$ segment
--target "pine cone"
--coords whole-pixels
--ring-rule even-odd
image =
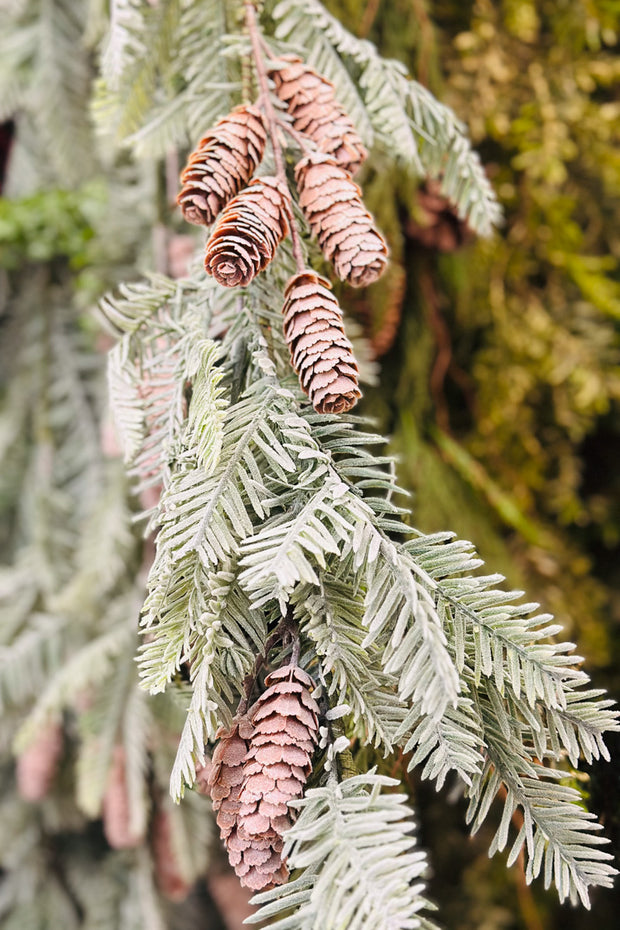
[[[454,252],[473,238],[473,232],[465,220],[460,218],[455,207],[441,192],[441,182],[437,179],[428,178],[419,188],[417,197],[421,215],[420,219],[413,217],[408,220],[405,231],[409,237],[417,241],[426,248],[445,253]]]
[[[125,767],[126,761],[124,747],[117,744],[114,748],[112,763],[108,778],[106,790],[103,800],[103,809],[102,813],[104,834],[110,846],[115,849],[124,849],[137,847],[142,842],[142,837],[133,833],[131,829],[131,814],[126,782]]]
[[[58,768],[58,763],[63,751],[63,730],[61,724],[51,724],[46,729],[41,731],[36,739],[19,757],[17,761],[16,776],[18,793],[23,800],[31,802],[38,802],[44,799],[48,793]]]
[[[343,413],[353,408],[361,394],[358,385],[358,368],[352,351],[352,347],[344,331],[341,309],[331,290],[331,283],[310,270],[291,277],[286,287],[283,311],[285,337],[290,349],[292,363],[299,376],[302,389],[308,394],[315,409],[320,413]]]
[[[289,196],[288,191],[275,177],[263,177],[255,180],[225,207],[218,220],[207,243],[204,269],[221,284],[228,287],[245,286],[260,272],[264,270],[273,258],[277,247],[289,230],[285,209],[285,204]]]
[[[185,900],[192,889],[193,883],[188,881],[183,874],[174,848],[171,817],[168,811],[160,808],[154,816],[152,828],[152,848],[155,877],[155,882],[160,892],[170,901],[179,902]]]
[[[366,158],[368,154],[361,141],[349,116],[334,96],[334,85],[295,55],[285,55],[279,60],[287,63],[283,66],[274,65],[270,70],[278,97],[285,103],[292,118],[294,129],[305,134],[315,143],[319,150],[333,156],[339,165],[353,175]]]
[[[211,225],[226,203],[240,191],[249,181],[263,157],[266,141],[266,129],[261,111],[255,106],[241,105],[223,118],[203,137],[189,157],[188,162],[181,175],[183,187],[177,198],[186,221],[198,225]]]
[[[250,738],[246,761],[243,768],[243,782],[239,798],[238,833],[248,839],[250,846],[239,852],[239,863],[231,861],[243,884],[256,890],[285,881],[288,874],[285,864],[281,861],[282,835],[293,823],[296,814],[288,806],[288,801],[301,796],[311,767],[311,760],[317,740],[319,708],[308,690],[315,686],[309,675],[296,665],[289,665],[272,672],[266,679],[267,689],[248,712],[254,727]]]
[[[387,262],[387,246],[382,236],[374,226],[373,218],[363,204],[360,188],[332,157],[318,153],[312,153],[299,161],[295,168],[295,176],[299,193],[299,202],[326,258],[332,261],[337,275],[357,287],[367,286],[378,279],[385,269]]]
[[[209,787],[220,835],[227,849],[229,860],[244,886],[257,890],[271,885],[283,883],[289,874],[281,860],[282,838],[275,830],[267,829],[259,836],[249,834],[240,820],[240,795],[244,778],[244,764],[246,760],[251,736],[254,729],[247,716],[235,719],[230,730],[219,731],[220,740],[213,753],[211,770],[209,778]]]

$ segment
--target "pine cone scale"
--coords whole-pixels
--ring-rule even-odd
[[[220,740],[213,753],[208,782],[220,835],[226,844],[231,864],[243,884],[257,891],[285,881],[289,874],[281,855],[283,844],[281,836],[291,825],[295,816],[288,806],[290,800],[301,795],[311,765],[318,729],[318,707],[307,689],[313,687],[312,678],[295,666],[287,666],[283,674],[267,676],[267,688],[246,717],[236,718],[231,729],[218,734]]]

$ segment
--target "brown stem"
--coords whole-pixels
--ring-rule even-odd
[[[427,5],[425,0],[412,0],[413,9],[417,20],[421,38],[417,75],[417,80],[422,84],[427,85],[431,51],[434,35],[433,25],[428,13]]]
[[[304,258],[301,240],[291,205],[287,204],[285,208],[288,217],[291,235],[293,255],[296,263],[297,273],[300,274],[304,272],[306,264]]]
[[[251,0],[246,0],[245,4],[246,16],[246,24],[250,38],[259,87],[261,92],[261,98],[266,117],[276,165],[276,174],[279,180],[287,184],[284,160],[277,132],[277,121],[270,95],[267,75],[262,56],[261,39],[256,14],[255,6]]]
[[[278,124],[281,129],[292,137],[299,146],[304,155],[317,151],[316,147],[307,136],[296,130],[288,123],[282,120],[278,119]]]
[[[370,31],[378,13],[380,4],[380,0],[368,0],[358,32],[361,39],[367,37]]]
[[[292,649],[290,661],[290,664],[297,666],[299,661],[300,649],[300,640],[299,636],[296,631],[293,634]]]
[[[278,129],[279,123],[270,96],[267,74],[263,59],[263,50],[265,46],[260,33],[254,3],[250,0],[246,0],[245,4],[246,16],[246,24],[250,38],[258,82],[261,94],[260,98],[265,115],[274,156],[277,177],[289,190],[283,153],[278,136]],[[285,210],[289,222],[293,251],[298,273],[302,273],[305,269],[301,240],[290,202],[285,204]]]
[[[440,311],[439,304],[439,299],[430,270],[425,269],[420,276],[420,286],[429,310],[429,321],[435,337],[437,348],[437,353],[430,376],[430,388],[435,406],[437,424],[446,432],[450,434],[450,421],[447,402],[444,391],[445,379],[452,360],[452,347],[449,329]]]
[[[289,633],[295,637],[297,644],[297,659],[299,655],[299,640],[297,635],[297,625],[289,608],[286,615],[282,618],[273,632],[267,637],[262,652],[257,655],[252,669],[245,677],[243,681],[244,696],[238,706],[236,714],[238,716],[246,713],[252,692],[261,668],[267,663],[270,650]],[[295,650],[295,640],[293,647]]]

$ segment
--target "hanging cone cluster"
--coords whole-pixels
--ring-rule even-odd
[[[452,203],[441,192],[441,182],[437,179],[428,179],[418,188],[417,203],[422,215],[420,219],[413,217],[407,222],[406,234],[426,248],[445,253],[453,252],[472,239],[473,233],[466,221],[461,219]]]
[[[63,748],[63,730],[61,724],[52,724],[39,733],[36,740],[18,757],[16,771],[16,777],[18,793],[23,800],[31,802],[38,802],[44,799],[47,795],[57,771]]]
[[[220,120],[204,137],[189,157],[188,163],[181,175],[182,189],[177,199],[186,221],[198,225],[211,225],[226,203],[238,193],[249,181],[263,157],[266,141],[266,129],[261,111],[255,106],[242,105]]]
[[[295,177],[299,193],[299,202],[313,232],[317,237],[325,257],[332,261],[338,277],[357,287],[367,286],[377,280],[385,270],[388,252],[385,241],[374,225],[374,220],[363,204],[360,188],[332,157],[318,153],[312,153],[299,161],[295,168]]]
[[[294,129],[310,138],[320,151],[333,156],[339,165],[353,175],[366,158],[368,154],[349,116],[335,98],[333,84],[295,55],[284,55],[278,60],[285,65],[272,66],[269,73],[274,82],[277,95],[285,104],[292,119]]]
[[[114,749],[111,767],[108,776],[107,787],[104,795],[102,813],[104,834],[110,846],[115,849],[124,849],[136,847],[142,842],[142,836],[135,834],[131,828],[131,814],[130,805],[126,782],[126,760],[125,751],[122,745],[116,745]]]
[[[292,363],[299,376],[302,389],[308,394],[315,410],[320,413],[340,413],[350,411],[361,395],[358,385],[358,367],[353,354],[352,347],[344,331],[341,309],[331,290],[331,284],[310,269],[292,277],[285,288],[284,319],[284,334],[290,349]]]
[[[219,733],[219,742],[214,750],[209,778],[209,788],[221,837],[226,845],[230,862],[243,885],[256,891],[286,882],[288,871],[281,855],[283,844],[282,835],[293,823],[295,814],[288,806],[289,801],[302,795],[304,786],[311,769],[311,760],[317,740],[319,708],[309,692],[314,686],[312,679],[297,665],[287,665],[268,675],[265,682],[268,687],[246,715],[234,719],[232,727]]]
[[[228,287],[245,286],[270,263],[274,256],[276,248],[288,232],[286,205],[289,195],[287,188],[274,177],[262,177],[255,180],[227,204],[220,216],[206,245],[205,270],[221,284]]]

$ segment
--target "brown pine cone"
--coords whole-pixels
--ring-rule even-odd
[[[56,773],[63,748],[63,730],[61,724],[51,724],[45,729],[40,732],[37,738],[18,758],[16,771],[17,789],[20,796],[23,800],[31,802],[38,802],[44,799],[48,793]]]
[[[292,363],[299,376],[301,387],[309,396],[315,410],[320,413],[343,413],[353,408],[361,394],[358,385],[358,367],[354,357],[351,344],[345,334],[341,310],[328,281],[309,269],[292,277],[286,287],[283,311],[285,337],[290,349]]]
[[[200,141],[189,157],[188,162],[181,175],[182,189],[177,198],[186,221],[198,225],[211,225],[226,203],[240,191],[249,181],[263,157],[266,141],[266,130],[263,115],[257,107],[242,105],[220,120]]]
[[[125,751],[122,745],[116,745],[114,749],[111,768],[103,801],[103,826],[104,834],[110,846],[115,849],[124,849],[137,847],[142,841],[142,836],[134,834],[131,830],[131,814],[126,782],[125,767],[126,762]]]
[[[312,153],[299,161],[295,168],[295,177],[299,193],[299,203],[327,259],[332,260],[337,276],[357,287],[367,286],[377,280],[386,268],[388,251],[386,243],[379,231],[375,228],[372,216],[366,209],[361,198],[361,190],[334,158],[320,153]]]
[[[277,247],[289,230],[285,207],[289,194],[285,186],[274,177],[261,177],[253,181],[224,208],[206,245],[205,268],[220,284],[228,287],[245,286],[260,272],[264,270],[273,258]]]
[[[334,85],[295,55],[285,55],[270,68],[270,75],[274,82],[277,95],[285,103],[292,118],[294,129],[304,134],[314,142],[319,150],[333,156],[338,164],[353,175],[366,158],[368,154],[349,116],[334,96]],[[278,62],[286,62],[283,66]]]
[[[410,218],[406,226],[406,234],[426,248],[445,253],[453,252],[473,239],[473,232],[465,220],[460,218],[455,207],[441,192],[441,183],[439,179],[427,178],[418,190],[417,199],[418,215]]]
[[[272,829],[265,830],[260,836],[248,834],[240,820],[240,795],[244,778],[244,767],[252,734],[254,729],[248,717],[243,716],[235,719],[230,730],[220,730],[218,734],[220,740],[213,753],[211,771],[209,777],[209,789],[221,837],[227,849],[229,860],[243,886],[258,890],[271,885],[284,883],[289,873],[282,862],[281,853],[283,843],[279,833]]]
[[[319,709],[309,690],[315,686],[309,675],[296,665],[286,665],[266,677],[267,689],[248,712],[253,725],[243,772],[243,782],[239,798],[238,833],[249,839],[250,845],[239,852],[239,862],[231,861],[243,884],[256,890],[285,881],[289,872],[281,859],[282,835],[293,823],[296,815],[287,802],[302,796],[304,786],[312,767],[311,760],[317,742]]]
[[[152,827],[152,849],[154,865],[155,881],[158,889],[168,900],[177,902],[185,900],[190,892],[193,884],[184,875],[179,864],[178,854],[175,852],[173,838],[171,817],[169,812],[164,809],[159,809],[154,816]]]

